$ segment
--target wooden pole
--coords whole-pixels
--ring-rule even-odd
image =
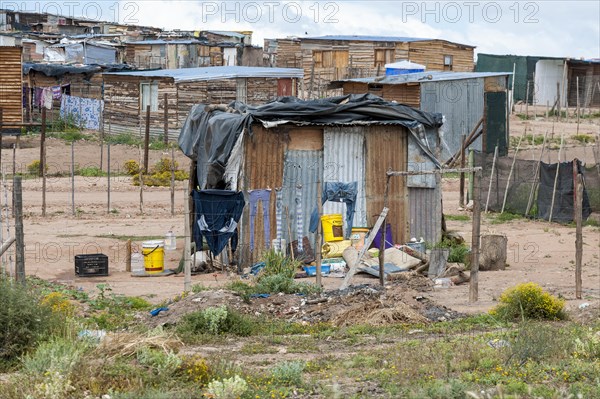
[[[126,272],[131,272],[131,263],[132,247],[132,243],[131,239],[128,239],[126,243],[126,257],[125,261],[126,265]]]
[[[535,96],[536,92],[535,77],[535,72],[533,72],[532,79],[532,102],[533,116],[534,120],[536,116],[536,100]]]
[[[492,186],[495,167],[496,162],[498,155],[498,147],[496,144],[495,148],[494,155],[490,177],[490,179],[487,196],[485,208],[485,213],[488,213],[488,209],[489,205],[490,197]]]
[[[46,167],[45,146],[46,126],[47,111],[46,107],[43,106],[41,115],[42,119],[41,133],[40,142],[40,164],[39,175],[42,179],[42,217],[46,217],[46,175],[45,171]]]
[[[171,216],[175,216],[175,159],[174,150],[172,147],[171,152],[171,174],[170,189],[171,211]]]
[[[382,238],[380,243],[379,262],[379,275],[380,285],[384,287],[385,281],[385,269],[384,271],[385,264],[385,260],[386,238],[387,229],[386,216],[383,220],[382,233]],[[388,202],[389,190],[390,184],[390,180],[392,176],[388,175],[386,177],[386,183],[384,197],[384,208],[387,208]]]
[[[164,114],[163,119],[164,131],[163,135],[165,136],[163,138],[165,146],[167,146],[169,141],[168,132],[169,134],[168,113],[169,112],[168,105],[168,94],[164,92]]]
[[[150,130],[150,108],[149,104],[146,108],[146,122],[145,126],[144,147],[143,170],[143,172],[147,174],[148,172],[149,152]]]
[[[315,63],[313,59],[311,66],[310,78],[308,95],[308,99],[311,99],[312,97],[313,90],[314,84],[314,75]]]
[[[530,83],[528,79],[526,87],[526,100],[525,104],[526,112],[526,117],[527,121],[529,119],[529,115],[528,111],[529,107],[529,95]]]
[[[502,214],[504,211],[507,199],[510,182],[514,169],[517,157],[522,140],[525,135],[526,131],[526,128],[523,134],[520,138],[514,155],[513,160],[507,181],[501,212]]]
[[[564,139],[562,138],[564,137],[562,133],[561,134],[561,139],[558,156],[558,160],[555,178],[554,182],[553,189],[551,204],[549,219],[549,222],[552,222],[554,205],[555,203],[556,192],[559,175],[560,169],[561,158],[561,154],[563,146]]]
[[[110,214],[111,210],[111,176],[110,165],[111,167],[110,160],[110,143],[108,143],[107,146],[107,214]]]
[[[464,207],[465,203],[465,174],[461,172],[460,177],[460,190],[459,205],[460,207]],[[463,134],[461,140],[461,156],[460,154],[461,159],[460,168],[464,168],[466,163],[465,154],[465,148],[466,136],[467,135]]]
[[[481,184],[481,171],[477,170],[474,174],[473,206],[472,238],[471,249],[471,267],[470,276],[469,299],[470,302],[478,302],[478,284],[479,262],[480,236],[480,212],[481,208],[480,204]]]
[[[25,247],[23,225],[22,202],[22,177],[17,175],[13,177],[14,202],[15,214],[15,229],[16,251],[16,281],[25,284],[25,256],[24,251]]]
[[[548,119],[549,115],[549,101],[546,102],[546,107],[545,118]]]
[[[577,95],[576,100],[577,124],[576,133],[579,134],[580,120],[580,103],[579,84],[579,76],[577,76],[576,79],[576,93]]]
[[[74,146],[74,142],[71,142],[71,195],[72,215],[75,215],[75,167]]]
[[[577,174],[576,185],[576,210],[575,214],[576,220],[576,257],[575,261],[576,265],[575,271],[576,295],[576,299],[582,299],[582,260],[583,248],[582,225],[582,211],[583,189],[583,180],[581,174]]]
[[[534,180],[532,184],[525,214],[527,216],[529,213],[533,204],[533,199],[535,190],[537,185],[537,181],[543,155],[546,143],[547,136],[548,134],[548,130],[546,130],[543,141],[542,147],[538,161],[536,167],[534,176]]]
[[[0,107],[0,168],[1,170],[2,154],[2,150],[3,142],[2,144],[3,138],[2,130],[3,114],[3,109],[4,108]]]
[[[322,225],[321,221],[322,211],[322,187],[320,177],[317,182],[317,193],[318,221],[316,237],[315,248],[315,253],[316,257],[315,261],[316,265],[316,284],[318,287],[322,287],[322,269],[321,265],[322,259]]]
[[[516,67],[516,63],[513,63],[513,70],[511,86],[511,105],[510,103],[511,108],[510,113],[514,112],[514,92]]]
[[[139,174],[139,178],[140,188],[139,192],[140,204],[140,213],[144,215],[144,201],[143,194],[144,188],[143,190],[144,184],[144,173],[143,169],[141,169]],[[140,157],[141,155],[141,150],[138,146],[139,153],[140,151]]]
[[[184,292],[188,292],[191,291],[191,259],[190,255],[191,249],[191,227],[189,222],[190,218],[189,192],[188,184],[184,184],[184,207],[185,221],[184,232],[185,236],[184,255]]]

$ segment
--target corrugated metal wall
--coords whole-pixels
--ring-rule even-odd
[[[351,182],[356,181],[358,185],[357,200],[353,222],[353,227],[363,227],[368,226],[365,192],[365,134],[366,128],[362,126],[352,127],[328,127],[324,129],[324,160],[323,181],[336,182]],[[343,214],[345,221],[346,208],[345,204],[327,201],[323,207],[323,214]]]
[[[442,113],[446,119],[444,126],[444,139],[448,148],[442,143],[442,159],[446,160],[460,149],[462,134],[468,135],[483,115],[484,111],[484,78],[477,78],[451,81],[434,81],[421,83],[421,109],[425,111]],[[482,140],[480,136],[470,148],[481,151]]]
[[[283,184],[283,237],[289,242],[293,240],[297,239],[297,215],[295,197],[296,199],[296,187],[299,183],[302,184],[302,203],[303,225],[303,236],[308,236],[311,241],[313,241],[314,235],[309,233],[309,225],[311,213],[317,205],[318,192],[317,191],[317,182],[323,174],[323,150],[288,150],[285,154],[285,158]],[[291,232],[292,240],[289,239],[289,235],[288,228]]]
[[[366,135],[366,159],[365,163],[366,177],[366,196],[367,218],[368,225],[372,228],[383,208],[386,182],[386,170],[391,169],[397,171],[405,171],[407,166],[407,129],[399,126],[369,126]],[[397,243],[405,242],[408,230],[407,209],[408,194],[404,177],[396,177],[391,179],[388,204],[390,209],[387,220],[392,226],[393,239]]]
[[[441,202],[441,187],[436,189],[426,188],[418,188],[412,187],[408,189],[410,206],[409,211],[410,235],[409,239],[413,237],[419,240],[422,236],[426,242],[436,243],[440,241],[441,237],[441,217],[442,213]]]
[[[246,192],[250,190],[272,188],[270,202],[270,228],[271,236],[275,238],[275,188],[282,186],[284,162],[284,153],[286,145],[285,138],[277,129],[267,129],[255,124],[252,128],[252,136],[245,139],[245,146],[242,178],[239,186]],[[245,207],[240,224],[241,263],[247,265],[259,258],[265,247],[265,242],[262,211],[262,205],[259,204],[258,213],[255,220],[254,232],[255,236],[255,251],[251,254],[249,248],[249,206]]]

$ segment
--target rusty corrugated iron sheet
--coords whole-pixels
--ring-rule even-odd
[[[374,224],[384,206],[384,197],[386,182],[386,171],[390,169],[396,171],[406,171],[407,157],[407,129],[399,126],[369,126],[366,135],[366,159],[365,163],[367,220],[369,227]],[[390,209],[387,220],[392,226],[393,240],[398,243],[406,241],[406,234],[408,230],[408,226],[406,214],[408,209],[408,195],[404,177],[393,177],[390,183],[389,200],[388,205]]]

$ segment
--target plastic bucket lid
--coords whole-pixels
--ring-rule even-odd
[[[148,248],[163,247],[164,245],[164,241],[162,240],[153,240],[149,241],[145,241],[142,243],[142,247],[144,248]]]

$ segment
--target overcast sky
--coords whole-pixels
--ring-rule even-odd
[[[438,38],[477,46],[476,52],[500,54],[539,55],[580,58],[600,58],[600,2],[596,0],[584,1],[457,1],[428,2],[418,1],[314,1],[280,1],[274,0],[242,1],[150,0],[137,1],[121,0],[93,1],[0,1],[0,8],[18,9],[26,11],[43,11],[106,20],[114,20],[169,29],[196,30],[208,29],[253,31],[253,44],[263,46],[263,38],[277,38],[289,36],[315,36],[333,34],[349,34]]]

